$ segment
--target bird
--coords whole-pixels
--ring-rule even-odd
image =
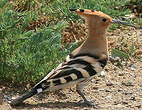
[[[86,40],[78,47],[69,54],[62,63],[61,63],[44,77],[43,79],[32,88],[28,91],[15,99],[11,99],[9,102],[11,106],[16,106],[20,104],[25,100],[35,95],[45,91],[55,91],[76,85],[76,89],[77,93],[81,96],[85,104],[89,106],[95,106],[94,102],[92,100],[88,100],[85,95],[83,91],[83,87],[87,86],[88,82],[92,79],[98,74],[103,71],[109,59],[108,50],[108,43],[106,35],[106,32],[110,25],[115,23],[122,24],[134,27],[136,28],[137,27],[124,21],[122,21],[118,19],[114,19],[108,15],[100,11],[85,9],[70,9],[71,12],[75,12],[76,13],[85,19],[88,25],[88,35]]]

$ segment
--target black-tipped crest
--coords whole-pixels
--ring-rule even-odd
[[[84,9],[80,9],[79,8],[80,12],[84,12]]]
[[[94,12],[96,11],[92,9],[91,11]]]
[[[76,11],[78,9],[73,8],[68,10],[72,11]]]

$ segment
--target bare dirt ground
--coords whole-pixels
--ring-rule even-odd
[[[5,100],[4,95],[13,96],[17,96],[25,91],[24,87],[15,88],[3,86],[1,83],[0,90],[0,110],[52,110],[50,109],[59,110],[59,109],[66,110],[70,109],[77,110],[96,110],[94,109],[101,110],[142,110],[142,50],[141,52],[142,46],[142,31],[138,30],[128,29],[130,30],[117,30],[114,32],[109,32],[108,34],[110,41],[110,46],[116,46],[120,44],[119,37],[132,38],[132,40],[126,39],[126,42],[139,42],[139,48],[135,53],[139,58],[132,57],[131,60],[127,61],[123,61],[124,68],[123,69],[118,67],[109,62],[105,68],[105,70],[103,74],[97,76],[90,82],[88,86],[83,89],[85,93],[89,100],[90,99],[95,100],[94,104],[98,104],[98,108],[88,107],[87,105],[78,103],[78,102],[81,98],[76,92],[75,87],[51,93],[45,93],[37,95],[31,98],[24,101],[24,103],[17,107],[12,107],[8,104],[6,98]]]

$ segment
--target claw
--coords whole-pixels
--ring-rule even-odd
[[[95,102],[92,100],[86,100],[83,102],[89,106],[96,106],[96,104],[92,104]]]
[[[92,100],[87,100],[87,102],[94,103],[96,101]]]
[[[79,103],[84,103],[88,105],[88,106],[92,106],[96,108],[98,108],[98,104],[92,104],[96,101],[92,100],[87,100],[83,101],[85,100],[80,100]]]

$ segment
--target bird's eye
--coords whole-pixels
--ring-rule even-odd
[[[105,22],[108,20],[105,18],[103,18],[102,21]]]

